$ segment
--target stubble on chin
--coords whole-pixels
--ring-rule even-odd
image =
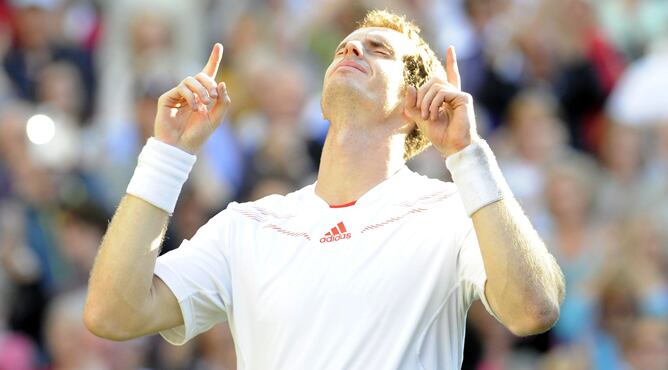
[[[362,99],[359,89],[356,88],[348,83],[344,83],[341,81],[333,81],[323,87],[322,98],[322,104],[323,112],[326,116],[335,117],[343,111],[351,109],[355,102]]]
[[[381,109],[379,105],[379,99],[375,98],[361,87],[350,81],[330,81],[323,89],[321,101],[321,106],[324,117],[330,121],[339,117],[362,114],[367,115],[372,112]]]

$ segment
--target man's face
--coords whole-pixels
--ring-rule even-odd
[[[366,106],[368,101],[378,108],[386,118],[403,103],[404,84],[404,67],[403,56],[413,53],[414,47],[410,40],[402,33],[387,28],[371,27],[358,29],[350,34],[340,43],[335,52],[333,60],[324,76],[322,106],[325,117],[330,119],[337,114],[336,109],[345,109],[352,97],[358,105]],[[336,101],[344,103],[337,105]]]

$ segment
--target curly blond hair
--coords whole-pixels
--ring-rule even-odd
[[[394,30],[403,34],[416,45],[416,53],[412,55],[407,55],[403,57],[404,67],[404,79],[407,85],[411,85],[418,88],[426,82],[439,71],[444,70],[442,65],[431,48],[420,35],[420,28],[403,16],[392,13],[386,10],[371,10],[366,15],[363,21],[359,23],[359,28],[374,27],[380,27]],[[418,154],[431,144],[428,138],[422,133],[416,125],[412,131],[407,135],[404,146],[404,159],[407,160]]]

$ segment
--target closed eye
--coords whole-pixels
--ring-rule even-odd
[[[386,42],[383,42],[375,40],[369,40],[368,42],[369,44],[369,48],[377,55],[379,55],[389,57],[393,55],[393,53],[392,49],[388,46]]]

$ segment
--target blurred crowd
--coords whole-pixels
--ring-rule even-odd
[[[200,71],[214,41],[226,46],[219,80],[226,80],[233,104],[222,125],[203,149],[172,218],[164,251],[172,250],[230,201],[254,200],[269,194],[289,192],[314,181],[328,123],[322,119],[319,103],[322,77],[337,44],[351,31],[369,8],[387,8],[415,20],[436,52],[443,56],[448,45],[456,46],[464,89],[475,97],[479,131],[491,143],[509,184],[566,275],[567,293],[558,324],[548,333],[528,338],[515,338],[476,304],[470,312],[463,369],[616,370],[668,370],[668,92],[668,3],[664,0],[259,0],[0,0],[0,309],[0,370],[47,369],[235,369],[234,346],[227,325],[218,326],[182,347],[173,347],[156,336],[120,343],[100,339],[87,332],[81,320],[87,279],[100,240],[133,172],[138,152],[151,133],[157,98],[184,77]],[[450,179],[442,158],[432,149],[409,161],[409,167],[432,178]]]

